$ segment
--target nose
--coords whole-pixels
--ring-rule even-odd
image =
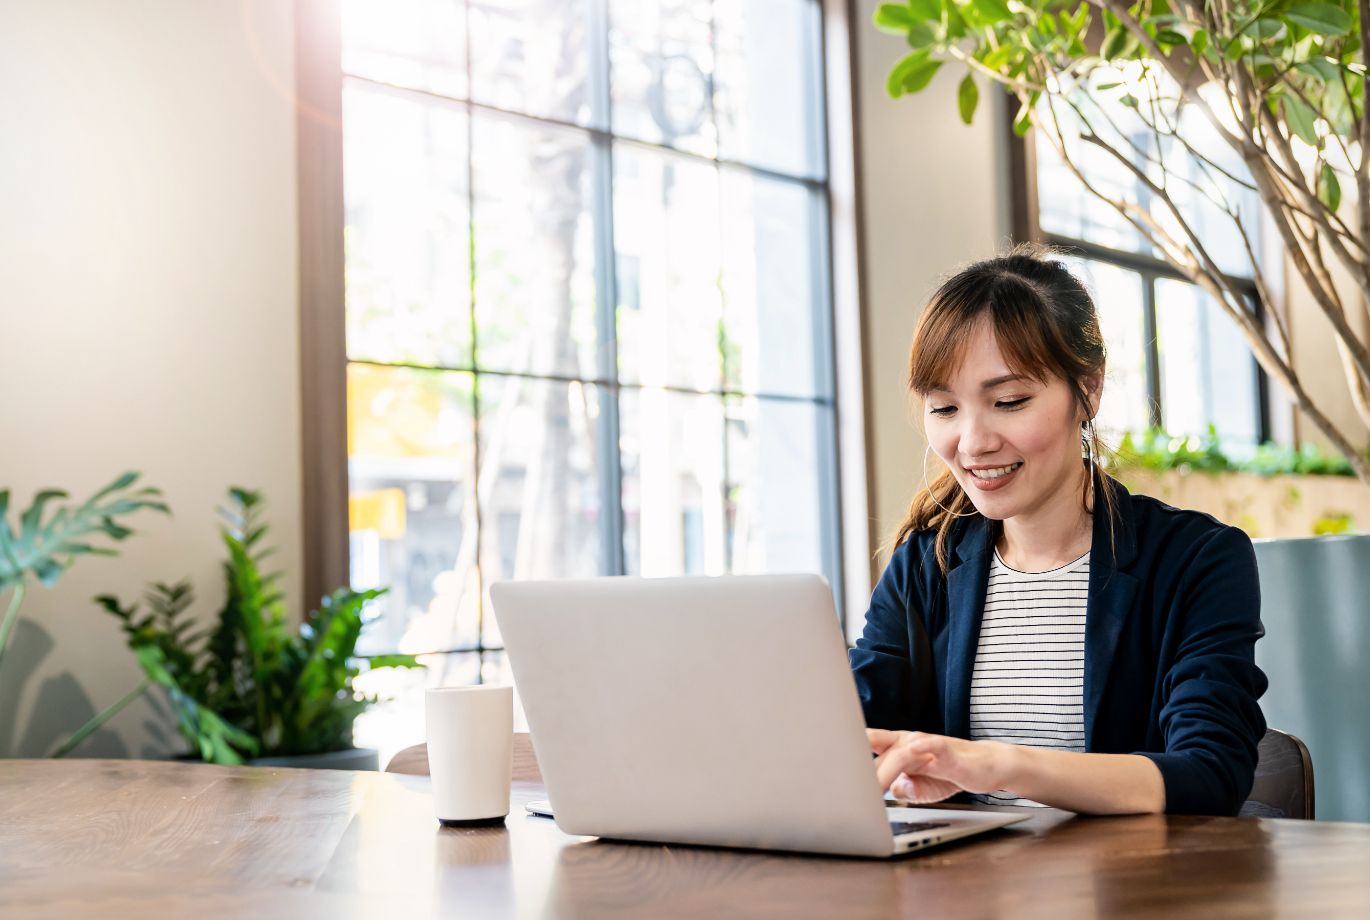
[[[971,465],[991,456],[1002,447],[1002,439],[995,429],[992,416],[987,413],[966,411],[962,419],[963,423],[958,446],[959,457],[963,465]]]

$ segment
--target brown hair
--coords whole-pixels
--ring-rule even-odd
[[[918,396],[946,385],[969,343],[970,333],[979,322],[989,322],[1011,371],[1044,381],[1056,376],[1066,382],[1088,421],[1081,429],[1082,446],[1092,458],[1102,456],[1103,446],[1095,430],[1085,381],[1104,373],[1106,352],[1095,305],[1086,289],[1046,247],[1022,243],[1003,256],[974,263],[945,282],[932,297],[919,320],[911,346],[908,386]],[[947,539],[958,517],[975,513],[974,505],[949,468],[917,493],[892,545],[899,546],[915,532],[936,528],[936,559],[943,572],[948,568]],[[1103,484],[1099,491],[1112,533],[1117,499],[1102,470],[1096,478],[1093,459],[1082,459],[1088,469],[1082,499],[1086,512],[1092,511],[1089,495],[1092,480]]]

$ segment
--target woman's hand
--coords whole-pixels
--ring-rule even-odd
[[[960,791],[979,793],[996,791],[1004,787],[1013,750],[1013,745],[989,741],[973,741],[926,733],[867,729],[873,752],[879,755],[875,762],[881,788],[890,790],[896,798],[918,804],[941,801]]]

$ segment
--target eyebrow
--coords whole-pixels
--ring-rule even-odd
[[[1030,378],[1022,374],[1010,374],[988,379],[982,382],[981,386],[981,390],[990,390],[1005,383],[1030,380]],[[939,386],[930,388],[929,392],[936,392],[948,393],[952,392],[943,386]]]

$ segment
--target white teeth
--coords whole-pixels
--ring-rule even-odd
[[[1017,469],[1021,464],[1021,462],[1007,466],[998,468],[979,470],[970,470],[973,476],[979,479],[986,480],[991,480],[999,478]]]

